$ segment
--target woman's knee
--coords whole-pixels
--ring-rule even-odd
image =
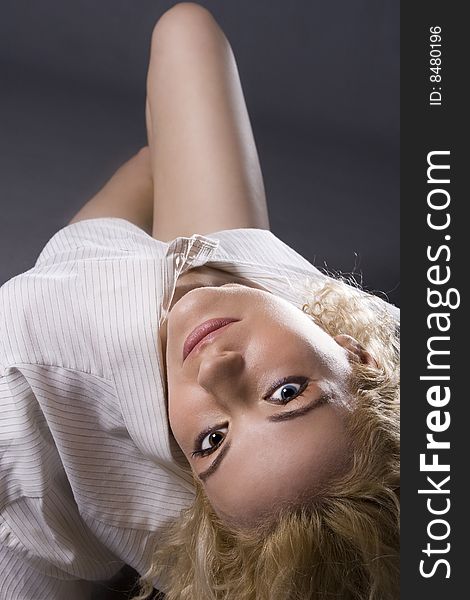
[[[213,50],[214,44],[219,44],[226,41],[225,36],[211,12],[203,6],[193,2],[180,2],[163,13],[154,26],[151,43],[151,52],[152,56],[161,52],[165,54],[174,51],[183,51],[189,47],[192,51],[203,50]]]

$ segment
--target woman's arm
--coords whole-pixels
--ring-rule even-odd
[[[92,197],[75,215],[68,224],[87,219],[102,217],[119,217],[127,220],[142,228],[150,235],[152,234],[153,214],[153,186],[149,148],[144,147],[120,167],[96,195]]]
[[[247,227],[269,229],[268,214],[260,164],[235,60],[229,42],[209,11],[196,3],[182,1],[166,11],[158,21],[153,32],[147,82],[147,127],[155,187],[153,236],[165,241],[195,233],[205,234],[220,230]]]

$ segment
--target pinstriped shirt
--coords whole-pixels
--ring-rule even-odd
[[[306,285],[322,284],[327,277],[268,230],[252,229],[227,230],[203,236],[179,237],[169,243],[156,240],[137,226],[121,218],[96,218],[69,224],[57,232],[43,248],[33,268],[9,280],[0,289],[0,600],[84,600],[91,598],[96,582],[109,580],[126,563],[142,574],[150,564],[153,543],[158,542],[158,529],[190,503],[194,495],[193,480],[184,457],[169,431],[162,351],[159,328],[168,313],[178,277],[190,269],[206,265],[249,280],[301,307],[306,300]]]

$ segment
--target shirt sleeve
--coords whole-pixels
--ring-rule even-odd
[[[4,546],[0,545],[0,600],[37,600],[42,597],[51,600],[88,600],[92,598],[93,583],[88,581],[68,579],[60,579],[48,575],[38,570],[21,557]],[[6,530],[2,527],[2,535],[7,534]],[[12,539],[12,534],[8,532],[8,537]]]
[[[33,598],[89,600],[88,590],[93,590],[97,583],[109,581],[126,563],[142,574],[150,565],[154,540],[161,525],[178,512],[187,497],[180,485],[151,459],[142,455],[130,438],[124,426],[113,383],[97,376],[50,365],[19,363],[7,367],[0,337],[0,599],[28,600]],[[31,596],[35,589],[44,589],[44,595]]]
[[[94,585],[83,581],[103,581],[108,579],[122,567],[124,562],[116,557],[91,531],[81,517],[58,450],[43,413],[27,380],[19,369],[8,369],[0,373],[0,600],[27,600],[34,598],[86,600]]]

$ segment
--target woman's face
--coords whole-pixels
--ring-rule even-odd
[[[253,523],[265,514],[271,514],[285,502],[311,496],[329,479],[347,466],[350,455],[344,420],[352,405],[347,383],[352,369],[341,336],[335,340],[314,323],[306,314],[288,302],[266,291],[237,284],[230,284],[219,287],[200,287],[189,292],[174,305],[168,317],[166,355],[169,401],[169,419],[174,436],[204,488],[215,511],[226,520],[241,525]],[[201,342],[183,359],[184,344],[189,334],[203,322],[218,318],[235,320]]]

